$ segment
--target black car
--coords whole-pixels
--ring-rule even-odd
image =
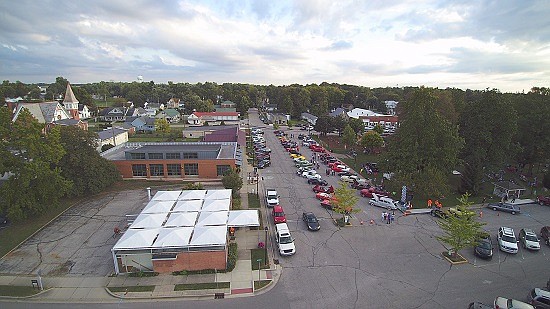
[[[257,165],[257,166],[259,169],[263,169],[263,168],[271,166],[270,165],[270,161],[268,160],[264,160],[266,161],[259,161]]]
[[[359,183],[355,181],[351,185],[351,187],[357,190],[368,189],[372,186],[366,183]]]
[[[318,231],[320,229],[320,225],[318,220],[314,214],[310,212],[304,212],[302,217],[304,222],[306,223],[308,230],[314,231]]]
[[[312,179],[308,179],[308,183],[314,185],[327,186],[328,184],[326,180],[313,178]]]
[[[341,171],[343,172],[338,172],[337,175],[340,176],[350,176],[354,175],[357,176],[357,174],[349,171]]]
[[[491,236],[487,236],[482,238],[478,241],[478,243],[474,248],[474,254],[479,257],[485,259],[491,259],[493,255],[493,248],[492,241],[490,237]]]

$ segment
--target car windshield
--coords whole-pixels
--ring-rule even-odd
[[[501,239],[506,242],[514,243],[516,242],[515,237],[513,237],[506,235],[502,235]]]
[[[316,217],[310,216],[308,216],[307,219],[308,222],[313,223],[317,222],[318,221]]]
[[[483,249],[491,249],[492,247],[490,243],[486,241],[481,241],[478,246],[479,247]]]
[[[280,217],[284,216],[284,212],[274,212],[274,216],[276,217]]]
[[[525,238],[527,241],[538,242],[538,238],[534,235],[529,235],[528,233],[525,237]]]
[[[284,236],[280,237],[280,244],[288,244],[293,242],[292,238],[290,237],[292,236]]]

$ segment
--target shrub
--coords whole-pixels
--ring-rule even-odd
[[[231,243],[230,245],[229,243],[228,258],[227,268],[226,270],[227,272],[231,272],[235,268],[237,259],[238,258],[237,247],[237,243]]]
[[[198,182],[188,182],[190,183],[186,183],[183,187],[183,190],[203,190],[204,188],[202,183]]]
[[[149,272],[139,271],[137,272],[133,272],[128,275],[131,277],[152,277],[157,276],[160,274],[157,272]]]

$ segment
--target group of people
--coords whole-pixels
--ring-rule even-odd
[[[387,224],[391,224],[395,219],[395,214],[393,213],[383,212],[382,215],[382,222],[385,222]]]
[[[440,209],[442,208],[442,204],[438,201],[440,200],[436,200],[432,202],[431,198],[430,200],[429,198],[427,202],[428,208],[436,207],[434,208]]]

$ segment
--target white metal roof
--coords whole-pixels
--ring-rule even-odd
[[[194,227],[180,227],[178,228],[164,228],[159,230],[158,237],[152,245],[153,248],[178,247],[186,246],[189,245],[190,240]]]
[[[152,199],[152,200],[159,201],[173,201],[177,200],[182,191],[180,190],[176,191],[158,191],[154,196]]]
[[[196,211],[200,211],[202,207],[203,201],[204,200],[178,200],[175,206],[172,211],[175,212],[185,212],[192,211],[190,212]]]
[[[197,218],[199,213],[197,212],[174,212],[172,213],[171,213],[168,219],[165,224],[165,227],[180,227],[184,226],[187,227],[191,227],[195,226]]]
[[[227,226],[208,226],[198,227],[198,226],[194,228],[193,235],[191,239],[190,246],[206,246],[221,245],[225,245],[227,241]]]
[[[258,226],[260,225],[259,221],[258,210],[235,210],[229,212],[229,215],[227,223],[228,226],[236,227],[253,226]]]
[[[138,229],[143,228],[147,229],[156,228],[160,228],[165,220],[168,214],[168,213],[153,214],[141,213],[134,221],[130,227],[130,229]]]
[[[153,243],[158,234],[159,230],[157,229],[129,229],[124,233],[116,244],[113,248],[114,250],[129,249],[136,249],[149,248]]]
[[[208,200],[231,199],[231,189],[224,189],[222,190],[208,190],[205,197],[205,200]]]
[[[142,212],[143,213],[169,213],[172,208],[175,202],[176,201],[167,201],[151,200],[145,207]]]
[[[220,225],[227,226],[227,222],[229,213],[228,211],[218,211],[214,212],[201,212],[198,220],[196,226],[207,226]]]
[[[211,212],[218,211],[229,211],[230,207],[231,200],[227,199],[228,200],[205,200],[202,207],[201,211]]]
[[[206,190],[185,190],[187,191],[182,191],[181,195],[178,198],[178,200],[203,200],[205,196],[206,192]]]

